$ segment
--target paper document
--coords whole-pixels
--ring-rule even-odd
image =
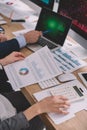
[[[72,72],[78,69],[87,65],[87,63],[84,61],[83,61],[76,56],[70,52],[65,50],[66,49],[60,48],[56,49],[53,51],[54,58],[56,59],[57,63],[60,67],[62,71],[67,73],[68,72]]]
[[[14,0],[12,1],[8,0],[10,1],[5,1],[1,2],[0,0],[0,13],[7,17],[11,20],[12,19],[17,19],[15,20],[20,19],[24,19],[25,21],[24,23],[20,23],[24,26],[24,28],[28,29],[31,28],[34,30],[38,19],[38,16],[33,15],[35,14],[35,11],[30,7],[23,2],[19,0]],[[7,4],[10,3],[11,2],[11,4]]]
[[[28,85],[35,84],[33,83],[38,83],[38,82],[46,80],[61,74],[62,73],[59,67],[59,70],[56,64],[55,60],[52,54],[48,48],[47,47],[47,46],[43,48],[32,54],[24,59],[24,60],[13,63],[6,66],[5,65],[5,70],[7,74],[10,81],[10,82],[14,88],[15,89],[27,86]]]
[[[10,17],[11,16],[11,19],[21,19],[26,18],[30,16],[34,13],[34,10],[27,5],[23,2],[19,0],[16,0],[12,1],[8,1],[10,2],[6,1],[8,2],[2,2],[4,3],[0,2],[0,13],[8,17],[9,19]],[[11,4],[9,4],[9,2],[13,3]],[[12,14],[12,17],[11,15]]]
[[[0,25],[1,25],[8,23],[4,20],[0,20]]]
[[[12,33],[16,36],[18,36],[23,35],[23,34],[28,32],[32,30],[32,28],[28,29],[24,29],[19,31],[13,32]]]
[[[77,56],[78,58],[82,59],[86,59],[87,57],[87,49],[83,48],[79,43],[76,43],[76,44],[68,40],[65,40],[65,42],[63,48],[66,50],[71,52]],[[78,50],[80,51],[77,51]]]
[[[59,124],[75,116],[75,113],[84,109],[86,105],[85,100],[85,96],[83,100],[81,100],[71,103],[71,105],[69,109],[68,108],[69,114],[65,115],[54,113],[48,113],[49,116],[55,124]],[[87,95],[87,91],[83,85],[77,80],[75,80],[70,82],[69,82],[56,86],[52,88],[48,89],[35,93],[34,92],[34,96],[37,100],[38,101],[39,101],[45,98],[46,97],[52,96],[51,93],[51,91],[55,90],[56,92],[56,88],[57,90],[60,86],[61,88],[61,90],[58,90],[61,92],[59,92],[61,96],[61,94],[62,87],[68,86],[73,87],[73,86],[77,86],[83,90],[84,94],[84,96]],[[70,98],[69,99],[73,97],[70,97],[69,91],[69,89],[66,93],[68,93],[65,95],[68,95],[69,93],[69,97],[66,98]],[[65,92],[65,90],[63,91]]]

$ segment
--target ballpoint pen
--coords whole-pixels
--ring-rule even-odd
[[[51,32],[51,30],[47,30],[42,32],[43,34],[47,34],[47,33]]]
[[[11,19],[11,22],[25,22],[25,20],[23,19]]]

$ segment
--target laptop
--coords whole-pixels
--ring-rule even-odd
[[[32,50],[35,51],[46,45],[47,45],[49,49],[55,49],[56,47],[63,46],[65,40],[71,25],[72,21],[72,20],[55,12],[53,12],[53,11],[46,8],[42,8],[37,24],[35,30],[37,30],[42,31],[42,35],[43,34],[36,43],[32,45],[28,45],[27,47]]]

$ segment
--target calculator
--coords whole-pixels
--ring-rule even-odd
[[[46,89],[60,84],[58,80],[54,77],[54,78],[49,79],[44,81],[39,82],[39,85],[42,89]]]
[[[52,95],[62,95],[68,98],[70,102],[73,102],[78,101],[84,99],[85,95],[85,91],[87,94],[87,91],[83,85],[77,80],[76,80],[74,81],[73,81],[66,83],[60,85],[55,87],[56,88],[51,89],[50,92]]]

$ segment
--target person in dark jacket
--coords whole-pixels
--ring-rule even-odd
[[[18,36],[10,40],[7,40],[7,36],[6,38],[5,34],[0,34],[0,62],[3,66],[3,59],[1,59],[6,57],[7,60],[4,60],[8,63],[4,63],[4,65],[8,64],[9,59],[8,61],[7,56],[8,55],[14,51],[20,51],[20,48],[22,48],[26,46],[26,44],[31,44],[37,42],[38,38],[43,34],[39,31],[33,31],[35,30],[28,32],[23,35]],[[0,80],[1,78],[0,83],[0,93],[5,92],[9,92],[13,91],[13,90],[10,84],[8,84],[10,83],[6,81],[5,83],[3,78],[3,81],[1,76]],[[16,52],[15,54],[15,52],[11,55],[14,55],[12,58],[10,56],[11,60],[12,63],[12,59],[13,57],[13,63],[15,59],[16,62],[20,57],[20,55],[18,56],[19,53]],[[23,58],[22,56],[21,58]],[[23,54],[22,55],[23,57]]]
[[[1,48],[0,52],[0,56],[1,56],[0,62],[3,66],[14,62],[20,60],[24,59],[24,55],[22,53],[18,52],[13,52],[15,49],[15,51],[19,51],[22,47],[26,46],[26,42],[30,42],[28,43],[30,44],[37,41],[39,37],[41,34],[41,32],[35,31],[31,31],[29,32],[24,34],[24,35],[16,37],[16,38],[9,40],[7,40],[7,38],[4,34],[0,34],[0,50]],[[17,91],[15,92],[12,88],[11,84],[7,81],[8,79],[5,73],[2,72],[5,70],[0,70],[0,90],[1,96],[0,94],[1,100],[2,108],[3,110],[3,104],[5,108],[5,106],[3,98],[4,98],[6,101],[5,96],[11,103],[12,104],[8,103],[9,104],[6,109],[5,111],[5,113],[8,108],[9,112],[8,110],[7,115],[2,112],[4,114],[0,114],[0,115],[2,118],[3,119],[7,117],[9,118],[11,116],[15,113],[15,109],[17,113],[23,111],[29,107],[31,106],[24,96],[21,92],[22,91]],[[36,120],[35,118],[35,121],[31,121],[31,125],[32,123],[33,122],[34,127],[37,122],[39,124],[39,127],[36,128],[40,129],[38,128],[43,128],[44,126],[43,122],[39,119],[39,118],[38,116]],[[4,75],[6,77],[3,77],[3,73]],[[30,129],[34,130],[31,128],[30,128]],[[12,106],[13,104],[13,108]],[[12,111],[13,109],[13,113]]]
[[[26,99],[25,99],[23,95],[19,90],[18,92],[4,93],[0,94],[0,120],[1,118],[0,126],[0,130],[33,130],[37,129],[39,130],[43,130],[43,129],[45,126],[41,120],[37,115],[39,115],[43,113],[50,112],[54,112],[63,114],[67,114],[68,113],[67,110],[68,109],[70,105],[67,98],[62,96],[51,96],[44,99],[39,102],[38,102],[32,106],[30,106],[30,105]],[[23,54],[19,52],[13,52],[13,53],[4,58],[3,58],[1,63],[4,65],[11,63],[17,60],[20,60],[24,58]],[[62,108],[67,108],[65,109],[60,109]],[[15,59],[14,61],[12,60]]]
[[[18,100],[20,101],[17,103],[17,99],[19,99],[16,95],[17,92],[12,92],[15,94],[9,93],[4,93],[0,94],[0,116],[1,120],[0,125],[0,130],[36,130],[34,129],[42,130],[44,126],[43,122],[40,119],[37,115],[39,115],[43,113],[52,112],[60,113],[63,114],[67,114],[68,112],[67,110],[70,105],[67,98],[62,96],[51,96],[44,99],[39,102],[38,102],[32,106],[26,101],[25,105],[26,104],[27,104],[25,108],[22,108],[22,106],[24,106],[25,99],[24,99],[22,94],[22,97],[20,96],[22,100]],[[20,37],[15,38],[17,39],[8,40],[10,41],[1,42],[0,49],[4,50],[2,51],[3,54],[0,53],[1,58],[7,56],[7,63],[6,61],[6,57],[5,60],[1,59],[1,63],[4,65],[8,64],[9,63],[14,62],[13,59],[15,58],[9,58],[8,53],[10,56],[14,56],[16,58],[14,54],[10,54],[10,53],[14,51],[14,50],[19,51],[21,47],[25,46],[24,44],[20,45],[22,44],[19,45]],[[22,41],[26,39],[25,44],[26,42],[30,43],[34,43],[33,42],[38,40],[38,39],[41,34],[42,33],[38,32],[34,31],[34,32],[27,33],[22,37],[21,38]],[[17,53],[21,59],[25,57],[21,54],[18,54],[18,52]],[[37,32],[37,36],[33,39],[32,38],[33,35],[31,34],[36,34]],[[62,108],[66,108],[67,109],[62,109]],[[13,47],[12,45],[11,43],[13,43]],[[5,53],[4,51],[5,49],[6,51]],[[29,35],[30,37],[27,36]],[[11,60],[10,62],[8,61]],[[6,49],[7,47],[7,51]],[[20,105],[20,109],[19,107]],[[51,106],[53,107],[50,107]],[[30,108],[27,108],[28,107]]]
[[[26,46],[26,44],[31,44],[37,42],[38,38],[43,34],[39,31],[33,31],[35,30],[28,32],[23,35],[18,36],[10,40],[6,40],[6,38],[7,37],[3,36],[3,40],[0,40],[4,42],[0,42],[0,59],[3,58],[8,55],[14,51],[20,51],[20,47],[21,48]],[[2,39],[2,36],[1,37]]]

